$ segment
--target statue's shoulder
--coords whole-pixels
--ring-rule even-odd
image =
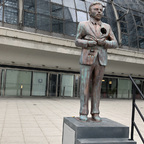
[[[84,26],[88,25],[89,21],[83,21],[78,23],[80,24],[78,25]]]

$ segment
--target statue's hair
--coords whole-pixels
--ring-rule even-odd
[[[97,1],[92,3],[91,3],[89,7],[89,11],[91,11],[91,7],[94,5],[102,5],[103,8],[103,4],[99,1]]]

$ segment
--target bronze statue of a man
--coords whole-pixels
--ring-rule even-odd
[[[75,42],[76,46],[78,46],[82,47],[81,55],[80,60],[80,73],[81,77],[80,90],[80,119],[84,121],[87,121],[88,110],[88,106],[89,94],[90,94],[89,90],[90,86],[90,82],[92,82],[92,87],[91,94],[92,92],[91,99],[91,111],[92,119],[96,121],[101,121],[101,119],[99,116],[99,107],[100,99],[101,85],[105,69],[105,67],[107,64],[107,49],[110,48],[116,48],[117,46],[117,41],[115,37],[109,24],[103,23],[101,19],[103,15],[103,7],[102,3],[98,2],[97,2],[90,4],[89,10],[90,20],[82,22],[79,23]]]

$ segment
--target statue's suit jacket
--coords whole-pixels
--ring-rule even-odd
[[[102,66],[106,66],[107,64],[107,48],[116,48],[117,46],[117,41],[111,29],[110,25],[105,23],[101,22],[100,29],[97,33],[96,30],[96,29],[94,24],[89,20],[88,21],[80,22],[78,26],[76,38],[75,45],[76,43],[76,46],[82,47],[81,55],[80,60],[80,64],[85,65],[91,65],[95,63],[97,57]],[[103,46],[95,45],[97,46],[92,47],[88,47],[88,41],[90,41],[98,39],[101,39],[104,38],[106,39],[106,44]],[[102,35],[101,28],[103,28],[107,31],[105,32],[107,33],[103,34]],[[90,51],[93,50],[93,52]]]

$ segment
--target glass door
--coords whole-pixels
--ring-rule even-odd
[[[49,96],[57,96],[57,86],[58,88],[57,83],[57,74],[49,74],[49,91],[48,89]]]
[[[32,86],[32,96],[46,96],[46,82],[47,74],[45,73],[40,72],[42,73],[39,72],[33,72],[33,78],[32,83],[33,81]]]

